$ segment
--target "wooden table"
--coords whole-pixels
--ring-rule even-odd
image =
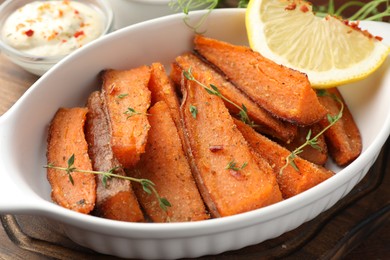
[[[336,205],[313,220],[292,231],[274,239],[236,251],[228,252],[221,255],[217,259],[253,259],[287,256],[292,259],[299,258],[311,259],[316,258],[328,259],[346,256],[355,259],[390,259],[390,144],[389,140],[374,166],[367,175],[351,193]],[[76,245],[68,239],[56,228],[54,224],[42,217],[1,215],[2,226],[0,226],[0,259],[48,259],[52,258],[65,259],[81,258],[86,259],[106,258]],[[24,71],[1,55],[0,60],[0,115],[7,111],[18,99],[38,78]],[[216,259],[217,257],[204,257],[201,259]]]

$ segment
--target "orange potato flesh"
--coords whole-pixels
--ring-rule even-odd
[[[317,143],[318,147],[315,148],[309,145],[304,147],[299,155],[302,158],[318,165],[323,165],[327,162],[328,156],[328,151],[324,136],[322,133],[317,139]],[[292,151],[299,147],[306,142],[306,139],[308,135],[309,131],[311,131],[310,139],[314,137],[324,128],[317,123],[310,126],[303,127],[299,127],[297,135],[291,142],[285,143],[279,142],[281,145]]]
[[[152,98],[152,105],[160,101],[164,101],[168,105],[171,116],[175,124],[177,129],[180,136],[180,140],[184,140],[183,132],[182,129],[182,125],[180,117],[180,113],[179,111],[180,107],[179,98],[175,90],[173,83],[166,73],[164,66],[160,63],[153,63],[151,66],[151,76],[149,84],[149,88],[151,92]]]
[[[129,70],[105,70],[102,75],[103,82],[102,91],[110,120],[111,134],[112,135],[111,142],[112,148],[115,155],[124,168],[128,168],[134,166],[139,160],[140,154],[144,152],[147,139],[147,134],[150,127],[147,118],[146,112],[150,105],[151,95],[147,86],[150,78],[150,68],[147,66],[143,66]],[[137,114],[133,115],[129,114],[129,109],[134,110]]]
[[[207,60],[221,70],[232,83],[243,92],[247,94],[252,100],[275,116],[287,121],[301,125],[310,125],[319,121],[325,116],[326,112],[325,108],[321,105],[305,74],[299,72],[277,64],[247,47],[233,45],[199,35],[194,37],[195,50]]]
[[[206,72],[210,77],[209,81],[218,88],[222,95],[236,104],[241,107],[243,105],[247,108],[250,119],[253,120],[256,125],[258,125],[257,129],[262,132],[284,141],[287,142],[291,141],[297,133],[297,127],[289,123],[279,120],[260,107],[221,75],[192,53],[186,53],[186,54],[176,57],[175,62],[172,64],[171,77],[178,86],[180,83],[182,71],[191,69],[193,72],[198,74]],[[238,108],[227,102],[224,103],[232,113],[237,115],[239,112]]]
[[[335,95],[340,101],[344,103],[344,109],[342,117],[331,127],[325,132],[325,138],[328,146],[329,154],[338,165],[343,166],[347,165],[357,158],[360,154],[362,150],[362,141],[360,132],[346,103],[337,88],[334,88],[326,90],[330,95]],[[328,113],[334,116],[338,114],[341,108],[339,103],[333,98],[327,95],[319,97],[320,102],[325,106],[328,111]],[[324,128],[330,124],[326,118],[321,120],[319,124]]]
[[[157,202],[155,197],[144,192],[141,186],[135,186],[136,193],[146,213],[153,222],[175,222],[196,221],[210,218],[209,217],[191,172],[191,170],[182,147],[182,144],[177,129],[169,112],[170,109],[164,101],[158,101],[149,111],[151,128],[149,132],[149,138],[145,153],[141,156],[141,160],[137,166],[137,170],[131,173],[134,177],[148,179],[153,182],[160,196],[165,198],[169,201],[171,205],[166,212],[162,210]]]
[[[86,137],[89,147],[88,151],[95,171],[107,172],[116,167],[120,167],[113,172],[124,177],[125,173],[118,160],[114,156],[110,143],[111,136],[107,116],[105,112],[105,105],[99,91],[95,91],[90,96],[87,103],[88,109],[87,121],[85,129]],[[132,222],[143,222],[144,218],[136,197],[133,191],[131,181],[118,178],[110,178],[106,180],[106,184],[103,183],[103,175],[96,175],[97,187],[96,204],[94,214],[101,217],[117,220]]]
[[[86,118],[87,108],[59,108],[51,122],[49,131],[47,153],[47,161],[54,166],[63,167],[68,167],[68,159],[74,154],[74,168],[85,170],[92,170],[91,162],[88,153],[88,147],[83,130]],[[48,168],[47,171],[47,177],[52,189],[51,196],[53,201],[61,206],[78,212],[87,214],[91,212],[95,206],[96,192],[96,183],[94,174],[75,172],[71,173],[74,184],[72,184],[66,171]]]
[[[181,113],[185,128],[186,148],[194,176],[206,205],[213,217],[223,217],[248,211],[272,204],[281,200],[281,194],[271,167],[260,168],[251,153],[247,143],[236,127],[229,112],[220,98],[209,94],[195,82],[183,80],[183,102],[181,106]],[[202,82],[208,75],[194,75]],[[237,169],[228,167],[229,163],[236,163]],[[195,106],[197,113],[195,117],[193,111]]]
[[[285,148],[256,132],[248,126],[237,120],[236,121],[236,125],[255,153],[260,157],[265,159],[273,168],[281,191],[284,199],[287,199],[313,187],[329,178],[333,176],[333,172],[323,167],[316,165],[297,156],[294,161],[300,171],[295,170],[290,164],[281,172],[280,171],[284,166],[287,158],[291,152]]]

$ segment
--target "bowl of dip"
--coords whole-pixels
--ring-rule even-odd
[[[82,0],[78,1],[64,0],[55,0],[51,1],[43,0],[36,1],[26,0],[6,0],[0,7],[0,51],[13,62],[28,71],[39,76],[42,75],[60,60],[72,52],[100,37],[112,31],[113,25],[113,11],[107,0]]]

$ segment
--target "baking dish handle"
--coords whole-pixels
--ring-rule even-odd
[[[7,137],[6,132],[7,131],[6,116],[2,115],[4,116],[0,116],[0,214],[5,214],[26,213],[30,212],[33,207],[36,209],[37,205],[34,200],[35,196],[30,196],[32,195],[27,192],[31,189],[23,189],[24,182],[18,183],[18,176],[9,167],[9,154],[7,153],[6,140]]]

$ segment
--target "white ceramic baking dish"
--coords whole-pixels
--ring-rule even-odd
[[[74,212],[56,205],[50,200],[50,187],[46,179],[46,142],[48,125],[57,109],[62,106],[67,107],[84,105],[88,95],[93,90],[99,88],[97,76],[100,71],[107,68],[124,69],[159,61],[168,67],[176,56],[191,49],[194,32],[183,23],[183,14],[177,14],[137,24],[114,32],[77,51],[63,60],[36,82],[0,120],[0,171],[1,177],[0,200],[0,214],[19,214],[42,215],[64,224],[67,235],[77,243],[101,253],[130,258],[167,259],[187,257],[195,257],[237,249],[276,237],[312,219],[333,205],[344,196],[363,178],[377,157],[390,132],[390,66],[388,61],[375,73],[365,80],[340,88],[359,126],[363,139],[363,154],[345,169],[336,168],[330,161],[329,167],[338,173],[333,177],[317,186],[295,197],[261,209],[229,217],[198,222],[161,224],[153,223],[128,223],[104,219]],[[205,24],[207,36],[237,44],[247,44],[243,9],[221,9],[212,12]],[[390,24],[374,22],[361,23],[361,27],[370,28],[373,34],[385,37],[385,41],[390,42]],[[201,11],[192,13],[193,19],[199,19],[205,12]]]

